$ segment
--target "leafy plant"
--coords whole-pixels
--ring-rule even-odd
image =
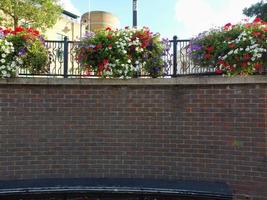
[[[49,59],[48,54],[48,52],[44,44],[44,40],[37,30],[30,28],[17,27],[14,31],[8,30],[6,30],[6,39],[14,45],[15,52],[21,59],[23,63],[20,67],[29,70],[29,72],[33,74],[40,73],[44,73],[48,70],[47,68]]]
[[[6,78],[15,77],[18,71],[18,67],[22,64],[22,60],[18,57],[15,54],[15,50],[13,45],[11,42],[7,41],[5,37],[4,36],[3,30],[0,30],[0,78]]]
[[[258,18],[257,18],[251,23],[241,23],[236,25],[228,24],[221,28],[212,30],[201,34],[197,37],[191,40],[190,47],[190,55],[195,65],[202,67],[210,67],[215,69],[216,73],[221,74],[226,74],[230,76],[237,75],[246,75],[253,74],[266,65],[267,40],[267,23]]]
[[[158,34],[153,34],[147,27],[139,30],[126,28],[122,30],[112,30],[108,27],[106,30],[102,30],[94,34],[90,33],[85,36],[78,47],[76,56],[77,60],[84,68],[85,72],[89,75],[97,75],[106,78],[106,77],[113,78],[128,78],[136,76],[139,73],[144,73],[153,77],[162,76],[165,64],[164,60],[162,58],[164,51],[164,45],[160,40]]]
[[[14,29],[22,25],[25,25],[43,30],[52,27],[56,23],[58,18],[59,18],[62,11],[59,5],[57,0],[0,0],[0,11],[2,11],[7,18],[4,25],[10,27],[14,27]]]
[[[249,17],[255,17],[255,16],[262,19],[262,20],[267,21],[267,2],[264,2],[263,0],[259,2],[254,4],[249,7],[244,9],[243,11],[243,15],[244,14]]]

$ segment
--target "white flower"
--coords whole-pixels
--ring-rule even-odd
[[[6,62],[5,59],[1,59],[0,61],[1,63],[5,63]]]

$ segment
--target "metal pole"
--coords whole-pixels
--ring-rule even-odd
[[[133,27],[136,28],[137,26],[137,0],[133,0]]]
[[[68,78],[68,52],[69,54],[68,50],[69,51],[68,45],[69,43],[68,41],[68,37],[65,36],[64,39],[64,78]]]

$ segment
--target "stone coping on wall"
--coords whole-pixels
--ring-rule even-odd
[[[60,78],[20,78],[4,79],[0,79],[0,85],[143,85],[202,85],[216,85],[251,84],[267,84],[267,76],[261,75],[254,75],[256,76],[236,77],[207,76],[192,77],[190,76],[185,77],[169,78],[158,78],[154,79],[150,78],[137,78],[124,80],[122,79],[111,79],[89,78],[66,78],[68,79]]]

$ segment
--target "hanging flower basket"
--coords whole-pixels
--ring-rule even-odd
[[[257,18],[251,23],[241,23],[236,25],[228,24],[221,28],[208,31],[200,34],[195,38],[191,40],[190,47],[190,55],[195,65],[202,67],[212,67],[217,74],[225,74],[230,76],[239,75],[249,75],[262,73],[266,72],[267,62],[266,63],[267,51],[267,23],[258,18]]]
[[[109,28],[100,31],[95,34],[93,33],[88,33],[82,40],[76,51],[76,59],[81,65],[86,75],[92,75],[99,76],[103,78],[129,78],[138,76],[140,73],[154,77],[158,77],[163,75],[166,64],[163,58],[165,50],[165,45],[160,39],[159,34],[154,34],[147,28],[139,29],[131,29],[127,28],[120,30],[113,30]]]

